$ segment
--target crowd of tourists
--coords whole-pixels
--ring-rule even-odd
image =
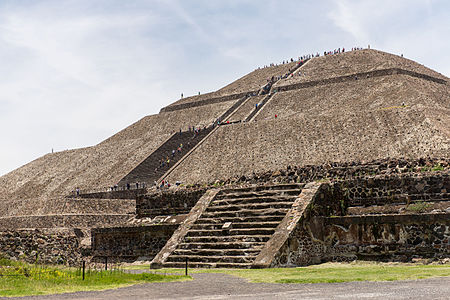
[[[283,61],[279,63],[271,63],[268,65],[264,65],[263,67],[259,67],[256,69],[261,69],[271,67],[287,64],[294,62],[298,62],[305,61],[311,58],[318,57],[320,57],[319,51],[315,54],[306,54],[299,56],[297,60],[294,60],[294,58],[291,58]],[[343,53],[346,51],[344,47],[343,48],[339,48],[332,50],[322,52],[324,56],[334,55],[336,54]],[[352,47],[350,51],[355,51],[364,49],[361,47]],[[370,45],[368,47],[370,50]]]

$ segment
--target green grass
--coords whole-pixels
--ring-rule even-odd
[[[252,282],[265,283],[326,283],[339,282],[362,281],[382,281],[411,280],[446,276],[450,276],[450,265],[395,264],[383,263],[358,262],[354,263],[328,263],[298,268],[247,269],[189,269],[189,273],[223,273],[248,279]],[[184,269],[159,269],[161,270],[151,270],[156,273],[183,274]],[[132,266],[136,269],[143,268],[148,268],[148,266]]]
[[[156,282],[178,281],[191,279],[189,277],[178,275],[148,274],[150,273],[136,274],[132,274],[126,273],[122,270],[103,271],[97,270],[86,270],[84,282],[82,278],[80,269],[49,266],[32,265],[24,263],[0,259],[0,296],[18,296],[39,295],[65,293],[69,292],[111,289],[128,286],[141,283]]]
[[[431,208],[431,204],[423,201],[418,201],[414,203],[406,207],[408,208],[405,208],[409,211],[418,213],[422,213],[426,211],[430,206]]]

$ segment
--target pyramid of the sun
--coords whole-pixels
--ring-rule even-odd
[[[230,124],[217,127],[199,141],[195,148],[164,176],[169,182],[202,183],[269,170],[274,170],[291,165],[321,164],[327,162],[363,161],[391,157],[448,157],[450,150],[450,93],[448,78],[413,61],[394,55],[374,50],[361,50],[313,58],[301,66],[296,62],[256,70],[215,92],[182,99],[161,110],[160,114],[147,116],[95,146],[47,154],[1,177],[0,184],[1,211],[3,216],[37,214],[49,209],[46,203],[50,199],[70,194],[75,188],[90,189],[112,186],[125,180],[130,173],[181,129],[187,131],[188,127],[205,128],[225,115]],[[265,95],[261,95],[262,88],[272,76],[275,81]],[[148,181],[149,177],[137,175],[129,183]],[[261,108],[255,112],[255,106],[259,103]],[[276,80],[285,74],[289,77]]]

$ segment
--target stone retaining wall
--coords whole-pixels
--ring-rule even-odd
[[[342,76],[323,79],[322,80],[302,82],[288,85],[280,86],[276,87],[276,90],[279,92],[311,87],[321,85],[351,81],[383,76],[387,76],[400,74],[418,78],[430,81],[441,84],[445,84],[447,82],[445,80],[427,75],[411,71],[398,68],[391,68],[389,69],[385,69],[358,73]]]
[[[450,257],[450,214],[428,214],[426,215],[388,215],[345,217],[323,218],[319,217],[313,218],[310,222],[302,224],[302,230],[297,230],[279,254],[271,267],[292,266],[301,266],[332,261],[352,261],[358,259],[381,261],[398,261],[407,262],[414,258],[420,258],[441,259]]]
[[[54,215],[32,216],[22,216],[4,217],[0,218],[0,230],[11,230],[31,228],[88,228],[95,227],[112,226],[126,223],[130,219],[132,215],[126,214],[105,214],[101,215],[97,214],[84,214],[82,215]]]
[[[137,196],[143,194],[147,191],[145,188],[140,188],[138,189],[123,190],[117,191],[111,191],[95,192],[91,192],[87,191],[86,193],[82,192],[79,196],[74,198],[98,199],[136,199]],[[73,194],[67,197],[69,198],[73,198]]]
[[[427,214],[425,215],[393,215],[328,218],[324,219],[324,247],[323,260],[330,261],[352,260],[357,259],[409,261],[413,258],[424,258],[439,259],[450,257],[450,214]]]
[[[82,254],[87,254],[80,246],[79,239],[73,230],[68,230],[63,232],[59,231],[47,231],[35,229],[36,230],[21,230],[0,232],[0,256],[11,259],[19,259],[31,263],[56,264],[79,265],[82,260]]]
[[[392,203],[398,203],[406,199],[400,195],[415,196],[418,200],[426,199],[431,195],[438,195],[436,201],[448,201],[449,173],[440,173],[436,174],[406,174],[399,176],[389,176],[382,178],[361,178],[329,184],[324,183],[318,195],[311,201],[297,225],[272,262],[271,267],[290,266],[299,266],[320,263],[330,261],[348,261],[359,259],[390,261],[409,261],[414,258],[444,259],[450,256],[450,213],[438,213],[410,214],[344,216],[348,206],[357,205],[386,205]]]
[[[206,188],[199,188],[197,189],[184,189],[172,191],[173,190],[165,191],[160,191],[145,195],[139,196],[136,201],[136,210],[137,218],[150,217],[165,215],[184,214],[188,213],[206,191]]]
[[[212,98],[198,101],[173,105],[165,107],[160,110],[160,113],[162,113],[190,108],[202,106],[219,103],[224,102],[226,102],[239,99],[245,96],[251,94],[259,92],[256,90],[254,91],[248,91],[235,94],[217,97]]]
[[[95,257],[107,257],[113,260],[135,260],[138,258],[150,260],[161,250],[178,226],[178,224],[159,224],[150,226],[130,227],[106,228],[97,228],[92,230],[92,255]]]
[[[359,178],[351,180],[347,180],[340,183],[336,183],[343,191],[349,201],[348,206],[359,206],[382,205],[398,203],[408,203],[411,201],[420,201],[450,200],[450,173],[435,172],[430,174],[408,174],[379,176],[371,178]]]
[[[450,168],[450,158],[420,158],[418,159],[383,159],[364,162],[352,161],[354,162],[330,163],[319,165],[308,165],[299,167],[295,166],[289,166],[286,168],[275,171],[261,172],[246,176],[234,177],[221,182],[225,184],[238,184],[247,183],[256,184],[270,182],[290,183],[297,182],[309,182],[319,180],[339,181],[378,175],[383,176],[394,176],[402,174],[424,174],[428,172],[437,172],[441,170],[445,172]]]

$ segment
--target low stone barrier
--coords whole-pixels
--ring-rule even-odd
[[[328,184],[324,182],[319,195],[315,195],[304,212],[301,219],[284,244],[271,262],[271,267],[301,266],[331,261],[350,261],[358,259],[381,261],[410,261],[415,258],[441,259],[450,257],[450,214],[446,212],[414,214],[388,214],[349,216],[345,216],[348,205],[385,205],[405,201],[404,195],[412,195],[421,196],[425,199],[430,195],[438,195],[436,201],[446,201],[450,200],[439,196],[448,195],[449,181],[449,173],[440,173],[438,174],[404,174],[400,176],[389,176],[385,178],[361,178]]]
[[[251,94],[256,93],[259,91],[256,90],[252,91],[248,91],[235,94],[217,97],[212,98],[193,102],[179,104],[177,105],[173,105],[165,107],[160,110],[160,113],[168,112],[172,111],[185,109],[195,107],[208,105],[217,103],[230,101],[239,99],[245,96]]]
[[[323,230],[324,250],[323,259],[329,261],[342,261],[360,259],[401,261],[406,262],[414,258],[420,258],[441,259],[450,257],[450,214],[423,214],[421,215],[390,215],[368,216],[325,218]]]
[[[392,68],[388,69],[385,69],[366,72],[352,74],[343,76],[327,78],[322,80],[302,82],[288,85],[281,86],[277,86],[276,89],[279,92],[299,89],[312,87],[320,85],[332,84],[350,81],[361,80],[368,78],[396,75],[398,74],[405,75],[422,79],[430,81],[441,84],[446,84],[445,80],[437,78],[427,75],[411,71],[398,68]]]
[[[136,197],[145,193],[146,193],[147,189],[145,188],[134,189],[136,188],[128,190],[111,191],[107,191],[99,192],[101,191],[89,192],[90,191],[80,193],[78,196],[74,195],[67,196],[67,198],[71,198],[75,197],[76,198],[99,199],[136,199]]]
[[[149,194],[139,196],[136,201],[136,213],[138,218],[159,216],[164,215],[184,214],[188,213],[206,191],[206,188],[198,188],[196,189],[184,189],[172,191],[171,190],[165,191],[160,191]]]
[[[92,255],[95,257],[107,257],[113,260],[129,260],[133,261],[139,258],[151,260],[164,246],[178,226],[178,224],[160,224],[156,225],[133,227],[101,228],[96,228],[92,230]]]
[[[430,173],[424,174],[404,174],[385,176],[377,176],[370,178],[361,178],[344,181],[340,183],[335,183],[342,189],[349,201],[348,206],[359,206],[382,205],[398,203],[408,203],[412,201],[423,201],[450,200],[450,173],[435,172],[435,174]]]
[[[112,226],[125,223],[132,217],[128,214],[106,214],[102,215],[96,214],[84,214],[82,215],[54,215],[32,216],[16,216],[0,218],[0,230],[11,230],[33,228],[86,228],[106,226]]]
[[[333,163],[329,163],[321,165],[308,165],[300,167],[294,166],[289,166],[285,169],[274,171],[255,173],[250,176],[243,176],[231,178],[223,181],[224,184],[240,184],[244,183],[259,184],[263,184],[269,182],[280,182],[284,183],[303,182],[303,183],[320,180],[334,181],[351,180],[357,178],[364,178],[370,176],[384,176],[388,179],[392,176],[396,176],[400,174],[423,174],[431,172],[439,173],[440,171],[447,172],[450,167],[450,158],[420,158],[418,159],[383,159],[366,162],[360,162],[356,161],[352,162]]]
[[[31,263],[56,264],[64,264],[74,266],[79,266],[82,260],[83,254],[89,254],[80,247],[79,239],[74,230],[58,231],[48,231],[35,229],[33,230],[26,230],[6,231],[0,232],[0,256],[11,259],[19,259]]]

